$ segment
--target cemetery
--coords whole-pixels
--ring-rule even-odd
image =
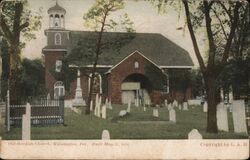
[[[232,119],[235,113],[239,117],[238,112],[229,112],[229,108],[226,108],[226,112],[223,112],[223,105],[219,104],[218,107],[218,122],[219,134],[206,133],[206,112],[203,111],[203,105],[187,105],[189,109],[187,110],[184,108],[180,110],[178,106],[173,107],[168,109],[164,103],[164,105],[150,106],[137,106],[133,104],[123,105],[112,104],[112,109],[108,104],[106,107],[105,103],[109,103],[104,101],[104,104],[99,104],[92,110],[90,115],[86,115],[79,113],[74,110],[75,107],[65,107],[64,124],[50,125],[46,126],[36,125],[31,125],[30,119],[26,119],[30,116],[30,107],[33,107],[28,104],[26,114],[23,115],[23,129],[19,127],[11,127],[10,132],[5,132],[3,127],[4,123],[2,118],[1,121],[2,128],[1,126],[0,134],[3,135],[3,139],[12,139],[16,140],[21,139],[33,139],[31,140],[40,139],[203,139],[233,139],[242,139],[247,138],[246,128],[241,125],[233,126],[237,123],[242,123],[242,118]],[[76,107],[80,110],[84,110],[85,107]],[[225,120],[226,117],[227,123]]]

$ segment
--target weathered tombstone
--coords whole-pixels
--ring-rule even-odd
[[[144,113],[146,111],[146,107],[143,107]]]
[[[90,106],[90,111],[93,111],[93,101],[91,99]]]
[[[94,115],[97,116],[97,111],[98,113],[97,109],[98,111],[98,106],[95,106],[94,111]]]
[[[26,106],[26,115],[25,113],[22,117],[22,140],[30,140],[31,132],[31,107],[29,103],[27,103]]]
[[[159,117],[159,114],[158,109],[153,109],[153,117]]]
[[[217,122],[218,130],[223,131],[229,131],[228,124],[227,109],[224,105],[224,103],[222,102],[218,104],[217,107],[216,118],[217,116]]]
[[[105,105],[108,106],[108,98],[106,98],[105,101]]]
[[[178,105],[178,103],[175,99],[173,102],[173,107],[177,107]]]
[[[174,109],[171,109],[169,112],[169,120],[172,122],[176,123],[176,113]]]
[[[165,107],[169,106],[168,105],[168,100],[166,98],[164,101]]]
[[[203,105],[203,112],[207,112],[208,110],[208,105],[206,101],[205,102]]]
[[[97,110],[97,117],[101,117],[101,104],[98,103]]]
[[[245,114],[245,104],[244,100],[233,100],[232,105],[233,122],[234,126],[234,132],[237,133],[247,133],[246,119]]]
[[[189,103],[185,102],[183,104],[183,110],[188,110],[188,104]]]
[[[102,108],[102,114],[101,115],[103,119],[106,119],[106,105],[103,105]]]
[[[102,140],[110,140],[110,134],[108,130],[103,130],[102,135]]]
[[[188,139],[202,139],[202,136],[197,129],[192,129],[192,131],[190,131],[188,135]]]
[[[110,99],[108,103],[108,108],[111,109],[112,109],[112,104]]]
[[[99,97],[98,94],[96,94],[95,103],[95,108],[97,108],[99,102],[99,98],[98,100]]]
[[[172,103],[169,103],[168,106],[168,110],[171,110],[173,108]]]
[[[131,101],[129,99],[128,103],[127,112],[130,113],[131,109]]]
[[[139,107],[139,99],[137,97],[135,100],[135,106],[138,107]]]
[[[181,104],[180,103],[178,107],[180,111],[182,108]]]
[[[126,110],[122,110],[119,112],[119,116],[122,117],[126,115],[127,115],[127,111]]]

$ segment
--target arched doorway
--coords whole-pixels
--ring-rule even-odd
[[[122,96],[122,102],[123,104],[127,104],[130,100],[133,103],[148,104],[152,103],[149,95],[152,90],[152,85],[148,78],[145,75],[136,73],[134,74],[128,75],[123,81],[121,86]]]

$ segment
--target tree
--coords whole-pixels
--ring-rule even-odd
[[[85,113],[88,114],[90,113],[90,103],[93,91],[94,80],[99,57],[102,55],[103,51],[108,49],[115,48],[119,48],[130,40],[131,40],[132,34],[124,35],[124,39],[119,39],[119,37],[112,37],[112,39],[106,35],[104,37],[105,32],[116,29],[121,26],[120,30],[124,30],[128,32],[134,32],[132,25],[133,24],[130,20],[127,14],[124,14],[124,16],[118,18],[122,21],[119,23],[112,19],[112,13],[124,8],[124,4],[123,0],[96,0],[94,4],[83,17],[86,26],[94,30],[96,34],[86,40],[80,40],[77,45],[77,47],[71,52],[77,54],[77,60],[82,59],[81,64],[82,65],[91,63],[93,66],[91,69],[90,83],[88,99],[87,100],[87,105]],[[71,59],[68,55],[68,61],[75,61],[75,59]]]
[[[44,83],[45,85],[44,78],[45,80],[44,75],[45,70],[44,65],[41,59],[36,59],[32,60],[25,58],[22,60],[21,67],[21,82],[20,80],[22,95],[21,93],[20,98],[23,100],[27,100],[27,98],[32,96],[35,97],[41,95],[45,95],[42,93],[45,93],[45,88]]]
[[[21,55],[21,50],[24,46],[26,41],[36,38],[35,37],[34,31],[36,31],[41,28],[41,23],[40,21],[41,17],[39,13],[32,13],[30,9],[29,10],[29,5],[27,0],[23,0],[25,1],[6,1],[2,3],[2,11],[0,14],[0,31],[3,35],[6,40],[7,40],[9,47],[8,52],[10,56],[10,71],[8,87],[12,88],[11,93],[10,91],[12,100],[17,97],[20,93],[20,84],[18,79],[19,77],[18,73],[20,73]],[[22,41],[20,40],[22,36],[26,40]]]
[[[241,20],[240,15],[244,15],[246,8],[247,4],[245,2],[235,1],[223,1],[207,0],[199,1],[183,0],[178,2],[178,4],[182,3],[184,7],[185,16],[187,25],[193,45],[194,51],[197,58],[204,79],[206,90],[208,103],[207,124],[207,132],[216,133],[218,132],[216,114],[216,107],[219,101],[219,89],[216,83],[220,74],[222,73],[223,69],[226,65],[228,59],[231,54],[233,40],[235,36],[238,25]],[[197,41],[195,30],[198,28],[203,28],[203,25],[206,32],[204,36],[208,42],[208,46],[207,63],[203,58],[199,47]],[[160,11],[165,6],[169,4],[175,2],[166,0],[165,1],[151,0],[151,4],[152,3],[157,6]]]
[[[8,87],[7,83],[9,78],[9,70],[10,66],[8,50],[8,44],[7,42],[3,37],[2,40],[0,47],[0,51],[2,60],[2,64],[1,68],[2,66],[1,82],[1,99],[4,100],[5,100],[6,97],[5,97],[7,93],[7,85]]]

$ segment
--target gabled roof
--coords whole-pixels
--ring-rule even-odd
[[[105,32],[103,35],[104,42],[108,42],[111,41],[116,42],[121,40],[127,38],[129,34],[133,35],[135,37],[129,41],[124,43],[123,45],[119,47],[115,46],[108,49],[104,49],[103,52],[98,61],[98,65],[115,65],[128,56],[128,55],[137,50],[138,51],[157,65],[160,66],[193,66],[192,60],[188,52],[162,35],[155,33],[136,33],[130,34],[132,33],[112,32]],[[70,39],[67,48],[68,51],[67,56],[74,57],[77,53],[71,51],[76,48],[80,41],[84,43],[88,42],[91,39],[97,39],[97,35],[95,32],[83,31],[70,31]],[[88,52],[86,48],[86,52]],[[77,63],[80,64],[81,62]]]

